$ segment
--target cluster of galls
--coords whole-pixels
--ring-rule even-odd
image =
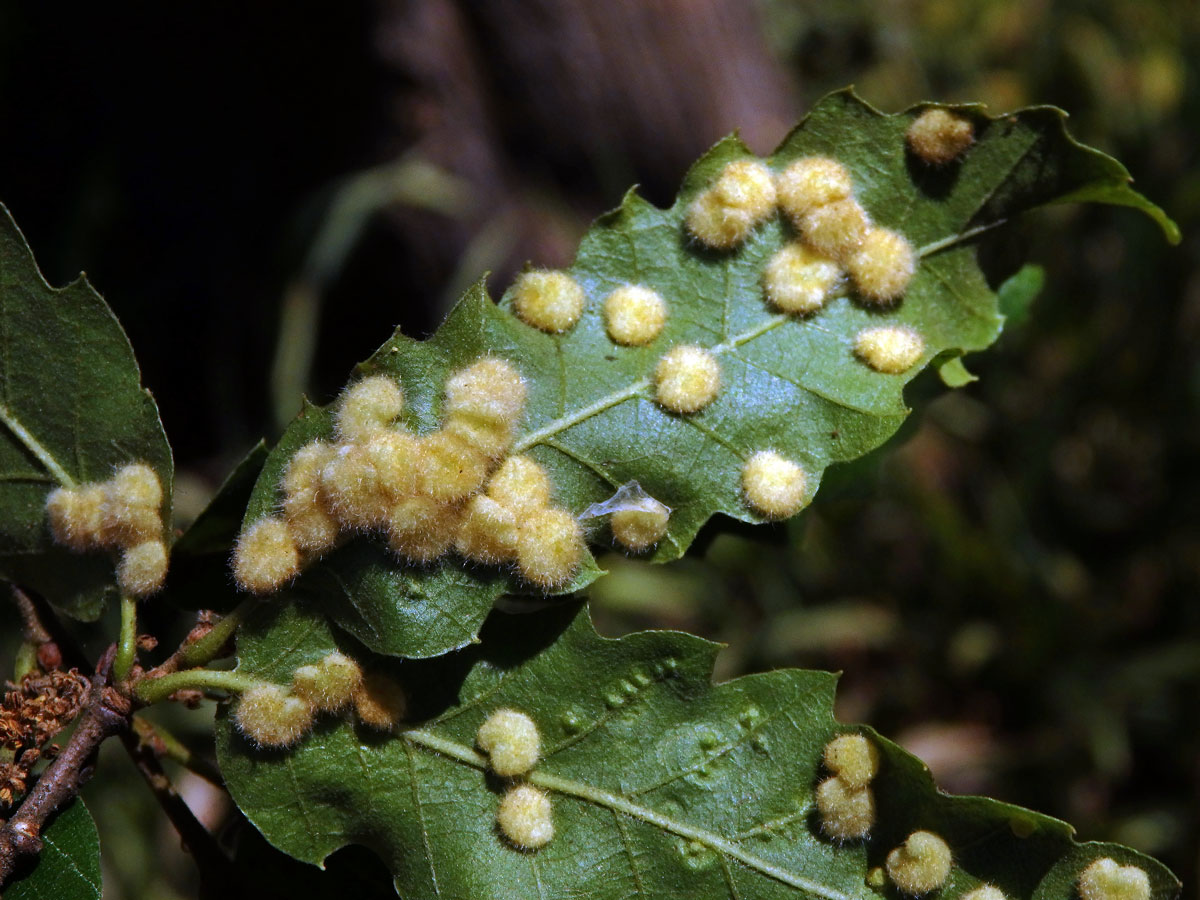
[[[862,734],[843,734],[830,741],[823,751],[824,766],[831,774],[817,786],[815,798],[821,830],[837,842],[867,839],[875,823],[876,809],[872,783],[881,768],[878,748]],[[942,887],[949,876],[953,858],[948,845],[941,837],[931,832],[919,830],[909,835],[906,841],[888,854],[885,865],[887,875],[900,891],[913,895],[921,895]],[[987,900],[981,896],[972,900]]]
[[[656,400],[663,408],[680,416],[702,411],[718,397],[722,381],[720,363],[713,352],[697,345],[685,344],[672,347],[661,356],[652,374]],[[514,310],[523,321],[548,333],[560,333],[574,327],[587,303],[583,289],[566,271],[534,270],[524,273],[513,287]],[[782,519],[797,513],[808,500],[807,479],[802,467],[772,451],[760,451],[746,461],[742,475],[743,495],[749,507],[764,517]],[[626,285],[613,290],[603,302],[608,336],[621,345],[641,345],[654,341],[666,321],[666,305],[660,295],[644,286]],[[629,551],[642,552],[657,543],[667,532],[670,510],[662,503],[651,498],[635,507],[614,512],[610,521],[614,539]],[[757,186],[771,186],[769,179]]]
[[[684,228],[696,242],[714,251],[731,251],[742,245],[756,228],[779,210],[795,235],[768,262],[763,273],[763,291],[769,304],[784,313],[805,317],[816,313],[850,281],[862,303],[879,308],[891,308],[905,295],[918,263],[913,247],[901,233],[875,225],[855,195],[851,171],[832,158],[813,156],[795,160],[777,174],[759,159],[730,161],[686,209]],[[651,378],[659,406],[680,416],[704,410],[716,399],[722,386],[721,365],[712,350],[686,343],[668,349],[659,359]],[[524,323],[553,335],[568,332],[578,323],[589,301],[584,287],[565,271],[533,270],[521,274],[511,290],[513,310]],[[767,518],[785,518],[797,512],[808,499],[807,477],[798,464],[766,449],[749,457],[742,472],[742,491],[748,507]],[[664,297],[645,285],[629,284],[614,289],[601,304],[608,336],[621,346],[646,346],[659,337],[669,314]],[[863,328],[854,338],[853,354],[877,372],[899,375],[908,371],[926,355],[925,341],[915,329],[898,324]],[[961,155],[974,140],[971,121],[936,108],[915,119],[905,139],[911,151],[928,165],[944,165]],[[635,551],[651,545],[665,533],[665,506],[661,515],[642,515],[649,537],[623,540],[613,519],[614,537]]]
[[[653,373],[656,400],[665,409],[680,415],[698,412],[715,401],[721,386],[721,369],[716,356],[705,348],[691,344],[675,346],[661,357]],[[565,333],[575,326],[584,311],[587,298],[582,286],[568,273],[555,270],[533,270],[522,273],[512,288],[513,307],[518,317],[528,325],[551,334]],[[659,293],[643,285],[622,285],[608,294],[603,303],[607,334],[614,343],[624,346],[644,346],[653,342],[663,330],[667,317],[667,304]]]
[[[875,820],[875,804],[871,783],[878,772],[880,759],[878,749],[862,734],[845,734],[833,739],[824,749],[823,761],[831,776],[820,783],[816,791],[816,801],[822,829],[828,836],[840,841],[856,840],[867,837]]]
[[[392,731],[402,722],[407,709],[407,699],[402,687],[388,675],[379,671],[364,672],[356,661],[339,652],[332,652],[314,664],[302,666],[294,672],[291,686],[287,687],[265,682],[243,691],[233,714],[239,730],[256,745],[268,748],[286,748],[297,744],[310,730],[318,713],[338,714],[352,707],[356,718],[366,726],[383,731]]]
[[[837,736],[824,747],[823,764],[830,775],[817,785],[815,798],[820,828],[830,838],[839,843],[869,839],[877,815],[872,783],[880,769],[881,758],[877,748],[865,735],[850,733]],[[885,877],[903,894],[919,896],[939,890],[947,883],[954,865],[953,853],[945,839],[930,830],[914,830],[903,842],[888,853],[883,868],[872,871],[871,882],[882,888]],[[1094,861],[1081,872],[1077,882],[1080,900],[1149,900],[1151,891],[1147,873],[1136,866],[1121,866],[1109,857]],[[963,900],[1009,900],[998,887],[984,883],[963,895]]]
[[[776,175],[760,160],[737,160],[726,165],[710,186],[690,204],[684,221],[690,234],[704,246],[717,250],[731,250],[741,245],[759,225],[780,209],[798,237],[773,255],[764,272],[764,289],[769,301],[783,312],[810,314],[820,309],[850,276],[860,297],[870,304],[887,305],[901,298],[915,270],[914,252],[906,238],[894,231],[874,226],[867,212],[856,199],[849,169],[831,158],[813,156],[796,160]]]
[[[54,489],[47,498],[46,509],[51,533],[57,542],[79,553],[101,549],[120,551],[121,559],[117,569],[117,582],[128,596],[141,597],[157,592],[164,582],[168,564],[168,551],[162,537],[163,527],[160,510],[164,494],[157,473],[145,463],[137,462],[121,467],[106,481]]]
[[[491,713],[477,731],[476,745],[488,755],[490,767],[495,774],[508,779],[519,779],[531,770],[540,757],[541,741],[539,730],[533,720],[524,712],[503,708]],[[497,809],[497,825],[505,838],[515,847],[522,850],[536,850],[550,842],[554,835],[552,808],[548,794],[535,786],[519,781],[508,788]]]
[[[414,563],[431,563],[456,547],[466,558],[494,565],[515,560],[519,572],[532,583],[549,590],[568,583],[584,555],[583,533],[570,513],[551,504],[549,482],[542,467],[526,456],[506,458],[525,405],[526,387],[518,371],[504,359],[486,356],[451,375],[445,386],[442,428],[426,435],[413,434],[397,422],[405,404],[402,389],[390,376],[371,376],[352,385],[340,399],[336,414],[336,443],[313,441],[297,450],[284,473],[282,515],[259,519],[240,536],[234,555],[234,574],[241,587],[256,593],[271,593],[297,575],[304,564],[332,548],[342,534],[381,530],[394,554]]]
[[[859,300],[870,306],[890,307],[902,298],[916,270],[916,256],[910,243],[901,233],[876,226],[855,195],[850,170],[832,158],[813,156],[795,160],[776,175],[760,160],[738,160],[725,165],[712,184],[689,205],[684,224],[694,240],[718,252],[737,248],[778,209],[796,235],[769,260],[763,272],[763,291],[769,303],[784,313],[806,316],[816,313],[851,280]],[[930,165],[944,165],[959,157],[973,142],[972,122],[941,109],[932,109],[915,119],[906,136],[906,144],[918,159]],[[854,353],[865,364],[885,374],[900,374],[912,368],[925,353],[924,341],[916,331],[903,325],[866,329],[855,338]]]
[[[916,257],[909,241],[900,233],[873,225],[867,213],[855,197],[851,174],[842,164],[824,157],[807,157],[791,163],[778,177],[779,204],[801,238],[784,246],[769,262],[764,273],[764,291],[769,301],[782,312],[811,316],[842,288],[848,275],[859,298],[868,305],[888,308],[904,296],[916,268]],[[924,353],[924,343],[918,332],[903,326],[883,326],[863,330],[855,337],[854,354],[873,369],[888,374],[901,374],[915,365]]]

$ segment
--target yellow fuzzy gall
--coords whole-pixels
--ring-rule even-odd
[[[516,558],[520,574],[530,583],[547,590],[559,588],[568,583],[576,573],[583,559],[585,548],[583,533],[576,519],[566,510],[554,507],[531,510],[519,523]]]
[[[656,389],[656,398],[661,405],[672,412],[683,414],[696,412],[711,404],[718,394],[721,386],[721,369],[717,358],[710,351],[695,345],[681,345],[670,350],[660,358],[654,374]]]
[[[360,442],[389,427],[403,411],[404,397],[401,387],[393,378],[385,375],[375,375],[363,379],[348,387],[341,396],[335,416],[335,426],[342,441]]]
[[[273,592],[300,573],[300,559],[298,550],[286,522],[278,518],[268,517],[259,520],[241,534],[234,549],[233,564],[235,579],[242,588],[257,594]]]
[[[720,202],[729,207],[746,210],[760,219],[770,214],[775,206],[776,198],[774,179],[769,169],[762,161],[755,159],[744,159],[728,163],[722,169],[717,179],[709,189]]]
[[[1152,892],[1148,874],[1138,866],[1122,866],[1112,858],[1104,857],[1094,861],[1086,867],[1080,875],[1078,881],[1079,894],[1082,900],[1149,900]]]
[[[989,884],[984,884],[974,889],[963,896],[962,900],[1008,900],[1007,896],[998,888]]]
[[[100,528],[100,541],[103,546],[111,548],[126,548],[150,540],[161,537],[162,523],[158,510],[139,505],[129,504],[106,488]]]
[[[603,304],[608,336],[616,343],[627,346],[640,346],[650,343],[661,333],[667,319],[667,306],[661,295],[652,289],[638,285],[623,285],[610,293]]]
[[[298,550],[305,553],[319,555],[333,546],[338,541],[341,525],[323,506],[315,504],[303,507],[298,500],[286,498],[284,508],[287,526]]]
[[[528,784],[520,784],[509,789],[501,801],[497,814],[497,823],[503,836],[519,850],[536,850],[548,844],[554,836],[552,808],[549,796],[543,791]]]
[[[714,183],[697,197],[689,207],[686,216],[686,226],[689,232],[704,245],[716,249],[730,249],[743,243],[756,226],[770,215],[775,205],[775,184],[769,169],[760,160],[737,160],[726,165]]]
[[[918,332],[908,326],[877,326],[860,331],[855,338],[854,353],[862,361],[876,371],[886,374],[902,374],[910,370],[924,355],[925,347],[924,340]]]
[[[513,511],[486,495],[475,495],[468,503],[455,540],[455,548],[465,558],[488,565],[493,565],[508,561],[515,555],[518,532],[518,518]]]
[[[245,691],[234,709],[233,716],[236,725],[246,738],[261,747],[282,748],[293,746],[301,740],[311,727],[313,715],[307,703],[278,685],[264,684]]]
[[[912,833],[903,844],[891,851],[886,858],[886,870],[889,877],[899,890],[904,893],[916,896],[941,888],[947,880],[952,866],[952,853],[947,843],[938,835],[928,831],[919,830]]]
[[[369,529],[378,526],[386,516],[391,501],[366,446],[353,443],[343,443],[337,447],[321,473],[321,494],[328,509],[343,527],[354,529]]]
[[[418,474],[417,485],[420,493],[442,502],[449,502],[463,499],[477,492],[487,480],[490,468],[490,460],[456,434],[445,429],[420,437],[420,470]]]
[[[110,496],[118,496],[123,503],[157,511],[161,505],[163,497],[163,490],[157,473],[148,464],[138,462],[126,465],[117,470],[106,484]]]
[[[78,552],[96,549],[101,546],[101,532],[106,495],[105,490],[98,485],[85,485],[75,489],[61,487],[54,490],[47,496],[46,505],[48,522],[52,536],[56,542]]]
[[[800,510],[806,503],[807,479],[804,470],[797,464],[773,451],[760,451],[752,456],[743,467],[742,478],[742,487],[747,503],[753,510],[766,517],[778,519],[788,518]]]
[[[512,446],[516,430],[508,424],[485,420],[465,414],[453,414],[445,419],[441,430],[476,453],[479,457],[490,462],[494,462],[503,458]]]
[[[518,370],[510,362],[497,357],[485,356],[474,363],[453,373],[446,381],[443,411],[445,416],[463,416],[514,427],[522,415],[527,393],[525,383]]]
[[[363,724],[380,731],[390,731],[402,724],[407,711],[408,702],[406,694],[401,685],[386,673],[377,670],[366,673],[352,698],[356,715]]]
[[[940,108],[932,108],[924,111],[910,125],[906,133],[906,142],[910,150],[925,163],[936,166],[943,166],[959,158],[974,142],[974,125],[969,119]]]
[[[867,302],[879,305],[891,304],[903,296],[916,270],[916,257],[910,242],[902,235],[897,232],[882,228],[871,228],[863,237],[861,244],[847,259],[846,265],[860,297]]]
[[[286,498],[298,497],[303,506],[310,506],[317,503],[321,485],[321,473],[323,468],[334,456],[334,447],[318,439],[304,445],[292,455],[285,470],[281,484]]]
[[[867,837],[875,821],[875,803],[872,791],[867,787],[851,788],[838,775],[825,780],[818,786],[815,796],[822,831],[833,839],[841,841],[855,840]]]
[[[120,562],[117,569],[117,581],[120,588],[126,595],[137,598],[145,597],[157,592],[164,583],[168,566],[168,552],[164,543],[158,539],[151,539],[123,550]]]
[[[847,168],[833,159],[822,157],[805,157],[790,164],[775,178],[779,208],[796,223],[802,215],[817,207],[849,198],[853,189],[852,176]]]
[[[586,302],[584,291],[575,279],[565,272],[554,270],[530,270],[519,276],[513,287],[513,306],[518,317],[527,324],[547,333],[561,333],[570,329],[578,322]]]
[[[488,496],[520,517],[531,511],[548,505],[551,498],[551,487],[547,472],[531,456],[523,455],[509,456],[497,470],[488,483],[486,491]]]
[[[426,496],[416,496],[399,501],[390,510],[385,523],[389,548],[397,554],[413,562],[428,563],[440,558],[451,549],[460,526],[462,512],[460,504],[445,504]]]
[[[418,492],[423,464],[422,456],[424,449],[421,440],[408,432],[392,430],[377,433],[369,438],[364,445],[366,456],[374,470],[378,486],[387,501],[393,502]]]
[[[491,768],[496,774],[507,777],[525,774],[532,768],[540,756],[541,740],[539,731],[533,720],[526,713],[506,708],[494,710],[481,725],[476,736],[476,745],[489,755]]]
[[[870,219],[863,207],[855,200],[851,198],[832,202],[812,209],[800,217],[797,224],[805,242],[816,251],[835,260],[845,260],[859,248],[871,227]]]
[[[100,485],[104,492],[100,530],[100,541],[104,546],[126,548],[161,536],[162,526],[159,510],[162,499],[162,489],[157,473],[145,463],[133,463],[118,469],[110,479]]]
[[[318,552],[332,546],[337,539],[340,528],[338,521],[329,512],[321,492],[321,471],[333,456],[333,447],[321,441],[314,441],[302,447],[293,455],[285,471],[282,484],[284,492],[283,507],[288,526],[298,548],[307,552]]]
[[[823,759],[826,766],[831,772],[838,776],[847,787],[853,790],[868,786],[878,772],[880,761],[879,749],[865,736],[860,734],[843,734],[830,741],[824,748]]]
[[[783,312],[805,315],[818,311],[837,292],[844,282],[845,273],[835,261],[797,241],[786,245],[771,258],[764,269],[763,280],[764,294],[771,305]]]
[[[666,505],[650,497],[646,497],[634,508],[613,511],[610,518],[610,526],[614,539],[626,549],[636,553],[643,552],[658,543],[666,534],[669,522],[670,510]]]
[[[361,667],[350,657],[336,651],[322,658],[319,662],[298,668],[293,675],[292,692],[303,700],[316,712],[336,712],[349,704],[361,686],[363,679]]]

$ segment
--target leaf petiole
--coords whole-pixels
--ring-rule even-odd
[[[214,689],[234,693],[241,693],[261,684],[261,680],[233,671],[195,668],[143,680],[138,683],[134,690],[137,700],[146,705],[162,702],[178,691]]]
[[[129,596],[122,594],[120,607],[121,619],[119,638],[113,668],[113,674],[115,682],[123,682],[128,676],[136,660],[137,642],[137,600]]]

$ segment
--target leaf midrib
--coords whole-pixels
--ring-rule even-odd
[[[773,864],[715,833],[673,819],[645,806],[633,802],[629,799],[574,780],[535,770],[525,777],[527,782],[557,793],[574,797],[642,821],[683,838],[694,841],[723,856],[734,859],[751,869],[778,882],[828,900],[856,900],[848,895]],[[480,770],[488,769],[488,760],[471,748],[422,729],[401,732],[400,737],[412,744]]]
[[[100,898],[102,894],[102,885],[98,883],[76,863],[70,851],[61,847],[57,841],[51,836],[43,835],[42,839],[46,849],[52,851],[58,855],[61,862],[66,864],[75,875],[92,889],[96,898]]]
[[[4,404],[0,404],[0,420],[16,438],[64,487],[75,488],[77,484],[73,478],[58,462],[54,457],[34,436],[21,422],[19,418]]]
[[[544,443],[565,431],[626,401],[645,394],[652,383],[651,378],[643,377],[618,390],[605,395],[593,403],[572,413],[553,420],[537,430],[528,433],[514,444],[512,452],[517,454]],[[730,352],[788,322],[797,321],[796,316],[777,314],[767,318],[754,327],[709,348],[715,356]],[[1000,219],[994,222],[972,228],[925,245],[918,249],[916,256],[921,259],[946,250],[972,239],[1005,223],[1007,219]]]

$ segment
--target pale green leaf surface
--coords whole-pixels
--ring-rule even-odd
[[[946,387],[955,388],[963,387],[978,380],[978,376],[976,376],[967,369],[959,356],[952,356],[939,363],[935,362],[939,376]]]
[[[1045,270],[1041,265],[1029,264],[1024,266],[1002,284],[998,291],[998,302],[1000,310],[1009,325],[1021,325],[1027,320],[1033,303],[1044,288],[1045,280]]]
[[[116,467],[139,459],[156,469],[164,487],[164,522],[169,524],[173,462],[154,401],[140,383],[140,373],[125,334],[105,302],[82,276],[66,288],[54,289],[45,282],[24,239],[7,210],[0,205],[0,576],[36,590],[66,613],[86,620],[98,617],[107,596],[114,593],[114,561],[105,553],[74,555],[54,545],[44,520],[44,503],[49,492],[60,484],[76,484],[107,479]]]
[[[768,161],[777,170],[803,155],[833,155],[851,168],[860,200],[878,224],[904,232],[923,257],[902,303],[888,311],[869,309],[850,296],[839,297],[809,319],[777,315],[763,302],[762,267],[789,235],[778,216],[758,229],[743,246],[729,253],[705,252],[688,239],[682,225],[686,207],[728,162],[750,155],[733,137],[720,142],[689,172],[676,205],[662,211],[630,192],[620,208],[600,218],[583,240],[572,271],[589,300],[581,321],[565,335],[547,335],[520,322],[510,311],[508,297],[493,305],[482,285],[470,289],[435,336],[421,343],[397,334],[359,368],[360,375],[387,372],[403,381],[409,426],[430,430],[439,424],[442,385],[450,372],[489,352],[517,364],[529,386],[529,403],[515,450],[530,452],[550,470],[559,502],[578,513],[633,480],[672,509],[669,532],[651,555],[658,562],[681,556],[703,524],[717,513],[746,521],[761,521],[745,504],[740,490],[740,469],[753,452],[771,448],[799,462],[807,472],[810,497],[828,465],[860,457],[893,435],[907,414],[903,389],[924,365],[987,347],[996,337],[1003,321],[996,295],[976,260],[979,237],[1026,209],[1089,190],[1095,199],[1132,203],[1165,222],[1158,209],[1127,189],[1128,174],[1116,161],[1075,143],[1064,131],[1061,111],[1039,108],[991,120],[974,107],[958,108],[976,123],[978,140],[957,165],[933,169],[912,161],[903,134],[917,111],[885,116],[845,91],[823,100]],[[367,540],[368,549],[337,553],[326,565],[344,590],[331,614],[376,651],[403,656],[430,656],[469,642],[500,593],[531,593],[518,578],[446,558],[433,567],[408,568],[388,558],[378,540]],[[686,417],[667,412],[655,402],[649,378],[660,355],[681,343],[700,343],[720,356],[723,388],[713,405]],[[615,346],[605,333],[601,302],[612,289],[627,283],[640,283],[661,292],[670,309],[666,329],[648,347]],[[914,326],[927,342],[922,363],[903,376],[879,374],[856,359],[851,347],[859,329],[886,321]],[[247,513],[248,524],[278,507],[280,477],[290,455],[307,440],[332,435],[330,412],[308,407],[269,458]],[[609,543],[606,522],[589,522],[593,543]],[[590,565],[568,589],[576,590],[599,573]],[[960,364],[944,372],[951,381],[966,381]]]
[[[921,762],[864,728],[883,751],[884,763],[873,785],[880,815],[869,841],[839,844],[822,837],[812,795],[825,774],[820,761],[825,742],[847,729],[832,718],[835,675],[786,669],[713,686],[710,680],[718,645],[678,632],[645,632],[610,641],[595,634],[586,611],[570,603],[535,617],[493,613],[480,645],[436,660],[398,662],[392,671],[413,693],[412,725],[395,736],[380,736],[340,718],[326,717],[296,749],[277,753],[255,750],[223,715],[216,730],[219,762],[236,803],[272,844],[287,853],[316,865],[344,844],[361,843],[377,852],[394,873],[398,894],[408,900],[591,896],[595,898],[868,898],[876,895],[865,880],[891,849],[917,827],[937,831],[952,845],[957,863],[942,898],[953,900],[984,881],[999,885],[1012,900],[1075,900],[1073,881],[1084,865],[1101,854],[1139,865],[1150,874],[1156,900],[1174,897],[1179,884],[1161,865],[1122,847],[1075,843],[1068,825],[994,800],[943,796]],[[494,821],[506,782],[491,775],[473,744],[480,722],[500,706],[525,711],[540,727],[545,752],[528,779],[552,794],[555,837],[537,852],[521,852],[506,844]],[[270,610],[239,635],[239,671],[286,685],[296,667],[315,661],[338,645],[323,615],[299,603]]]
[[[29,869],[18,869],[18,877],[2,889],[5,900],[100,900],[102,893],[99,838],[95,824],[83,801],[77,798],[51,821],[42,835],[43,849],[36,861]]]

